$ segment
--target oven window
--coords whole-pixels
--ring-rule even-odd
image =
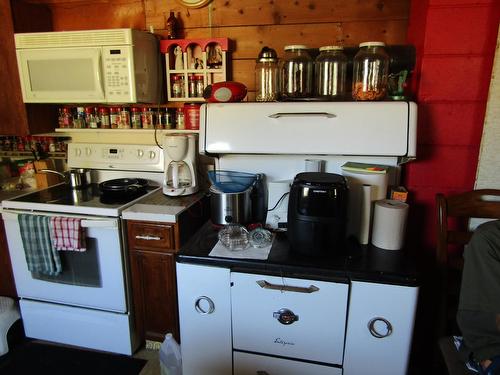
[[[97,243],[96,239],[87,237],[86,240],[87,249],[85,252],[69,251],[59,251],[59,255],[61,259],[62,271],[59,275],[56,276],[48,275],[36,272],[32,272],[32,277],[36,279],[58,283],[68,284],[77,286],[98,287],[102,286],[101,274],[99,265]]]

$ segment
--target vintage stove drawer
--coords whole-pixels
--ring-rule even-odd
[[[313,375],[342,375],[342,368],[333,367],[310,363],[309,363],[286,359],[233,351],[234,367],[233,375],[284,375],[302,375],[306,374]]]
[[[143,249],[151,249],[160,251],[175,250],[174,229],[173,225],[155,223],[128,221],[127,223],[129,234],[128,234],[130,248]]]
[[[303,279],[287,278],[241,273],[231,273],[232,285],[231,289],[233,344],[234,349],[340,365],[343,359],[344,342],[348,296],[348,284]]]

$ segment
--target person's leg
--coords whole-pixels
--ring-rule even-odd
[[[464,250],[464,265],[460,295],[460,301],[457,316],[457,322],[462,332],[466,347],[471,350],[475,359],[486,364],[489,359],[500,354],[500,255],[500,221],[494,221],[483,224],[477,228],[471,240]]]

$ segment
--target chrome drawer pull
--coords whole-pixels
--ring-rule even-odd
[[[375,317],[369,321],[368,325],[369,333],[376,338],[384,338],[389,336],[392,334],[393,328],[390,322],[387,320],[381,317]],[[386,327],[386,332],[384,333],[378,332],[375,326],[376,322],[381,322],[385,323]]]
[[[213,313],[215,309],[215,307],[214,303],[209,297],[205,296],[201,296],[196,299],[195,304],[195,310],[199,313],[203,315],[205,315]],[[208,305],[208,310],[207,308],[202,306],[202,302],[206,302]]]
[[[333,118],[337,117],[336,115],[331,113],[325,112],[293,112],[287,113],[289,112],[285,112],[281,113],[275,113],[267,116],[270,118],[292,117],[320,117]]]
[[[299,316],[295,314],[290,310],[285,308],[283,308],[278,311],[273,313],[273,317],[277,319],[281,324],[285,325],[289,325],[299,320]]]
[[[158,241],[162,239],[162,238],[158,236],[140,235],[136,235],[135,237],[136,239],[147,240],[151,240]]]
[[[295,286],[279,285],[271,284],[264,280],[259,280],[255,282],[263,289],[268,289],[284,291],[303,293],[312,293],[320,290],[319,288],[313,285],[311,285],[308,287],[299,287]]]

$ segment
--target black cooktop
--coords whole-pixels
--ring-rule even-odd
[[[12,199],[12,201],[32,203],[52,204],[56,205],[75,206],[83,205],[89,207],[110,207],[117,208],[150,192],[159,187],[156,183],[149,181],[148,185],[143,189],[132,191],[125,194],[122,192],[114,194],[108,192],[104,193],[99,189],[99,184],[93,183],[84,188],[75,189],[67,184],[61,184],[55,185],[43,190],[38,191]]]

